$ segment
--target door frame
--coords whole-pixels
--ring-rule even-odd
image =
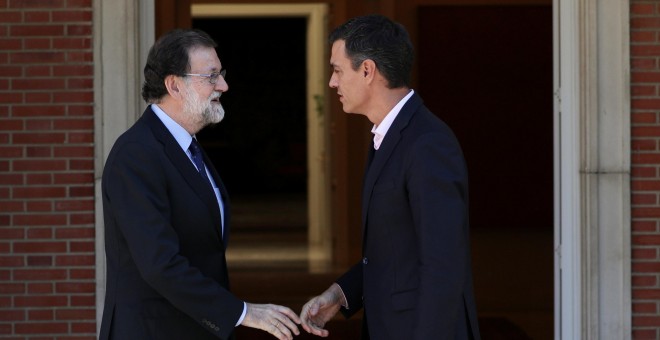
[[[554,47],[555,215],[555,339],[631,339],[631,254],[630,233],[631,229],[630,194],[630,112],[629,1],[567,0],[553,0]]]
[[[191,4],[191,18],[234,18],[301,17],[307,19],[306,46],[306,59],[307,81],[306,87],[307,105],[307,164],[308,176],[307,180],[308,234],[308,263],[310,272],[322,271],[332,258],[332,243],[330,206],[329,145],[329,131],[327,105],[326,56],[327,17],[328,7],[325,3],[309,4]]]

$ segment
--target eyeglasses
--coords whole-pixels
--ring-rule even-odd
[[[195,76],[207,78],[209,83],[212,84],[216,84],[219,76],[222,76],[224,80],[226,73],[226,69],[224,69],[219,72],[215,72],[210,74],[204,74],[186,73],[183,75],[188,76]]]

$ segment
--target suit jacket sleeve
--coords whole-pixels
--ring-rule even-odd
[[[200,214],[195,206],[172,206],[172,196],[179,194],[176,183],[172,183],[173,174],[177,171],[164,154],[162,145],[133,141],[119,145],[113,159],[109,159],[104,172],[104,199],[112,213],[113,222],[125,239],[130,253],[121,256],[131,256],[143,279],[155,290],[177,308],[221,338],[227,338],[232,331],[243,310],[243,303],[226,290],[218,281],[205,275],[197,268],[190,264],[188,258],[181,255],[180,241],[172,223],[172,215],[179,214],[192,226],[209,224],[208,214]],[[186,186],[185,182],[179,182],[179,186]],[[217,247],[222,247],[221,242],[217,242]],[[108,252],[115,251],[107,248]]]
[[[362,267],[362,263],[360,261],[351,268],[336,281],[336,282],[341,288],[346,298],[348,306],[348,309],[343,307],[339,310],[347,319],[353,315],[363,307],[363,302],[362,298],[363,294]]]

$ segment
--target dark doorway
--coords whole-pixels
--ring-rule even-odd
[[[485,316],[484,323],[503,322],[534,339],[553,339],[553,95],[552,6],[530,6],[437,6],[421,7],[419,11],[419,91],[428,107],[452,127],[462,145],[468,166],[470,181],[470,216],[475,287],[480,316]]]
[[[307,160],[306,109],[306,18],[212,18],[214,19],[192,19],[192,27],[208,32],[219,45],[217,49],[223,68],[227,69],[227,82],[230,90],[222,95],[221,101],[226,111],[225,118],[220,124],[204,129],[198,136],[201,143],[214,162],[229,192],[231,200],[231,251],[239,252],[244,247],[261,247],[254,251],[245,251],[250,254],[261,253],[259,258],[234,257],[229,253],[230,266],[239,262],[245,265],[270,265],[277,262],[279,253],[273,254],[268,250],[290,251],[307,247]]]

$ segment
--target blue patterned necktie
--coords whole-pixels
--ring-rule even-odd
[[[189,148],[190,152],[191,150],[192,159],[200,174],[205,180],[209,185],[212,185],[207,175],[203,160],[201,148],[196,139],[197,138],[193,138]]]

